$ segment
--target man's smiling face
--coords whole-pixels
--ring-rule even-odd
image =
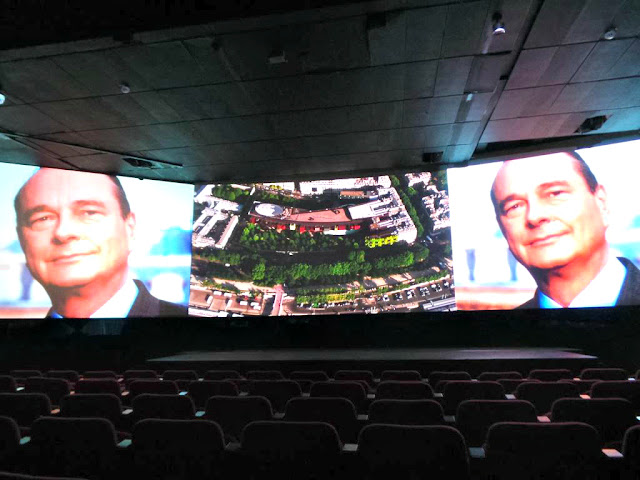
[[[546,156],[506,162],[498,172],[492,188],[497,220],[513,254],[528,269],[551,269],[561,267],[587,259],[600,249],[607,249],[606,230],[608,225],[606,195],[602,186],[596,186],[593,192],[578,167],[578,161],[567,154],[561,153]]]
[[[135,223],[133,213],[123,215],[114,184],[107,175],[50,169],[45,168],[38,171],[24,186],[18,199],[18,234],[29,269],[36,280],[45,287],[66,288],[82,287],[93,284],[100,285],[110,278],[120,275],[126,276]]]

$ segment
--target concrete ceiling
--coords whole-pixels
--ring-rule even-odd
[[[637,137],[640,124],[640,0],[506,0],[500,1],[386,0],[338,5],[169,28],[140,30],[124,37],[107,36],[0,50],[0,86],[7,99],[0,112],[0,161],[96,171],[184,182],[280,180],[289,178],[342,176],[356,172],[373,173],[391,169],[426,169],[532,148],[550,147],[558,139],[565,145],[582,145],[621,136]],[[600,130],[585,134],[574,133],[586,118],[599,115],[609,117]],[[500,11],[508,33],[492,36],[493,15]],[[153,168],[131,166],[122,157],[151,160]],[[609,27],[616,27],[616,39],[607,41],[602,36]],[[269,62],[282,51],[286,62]],[[127,83],[131,93],[121,93],[120,84]]]

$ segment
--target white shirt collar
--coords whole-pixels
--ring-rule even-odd
[[[112,297],[101,307],[97,311],[92,314],[90,318],[126,318],[134,303],[138,294],[138,288],[132,278],[128,278],[118,292]]]
[[[609,259],[603,268],[593,280],[588,284],[586,288],[577,295],[569,305],[569,308],[602,307],[615,306],[624,282],[627,272],[624,266],[616,257],[613,252],[609,252]],[[552,299],[539,291],[539,303],[541,308],[561,308],[563,307]]]

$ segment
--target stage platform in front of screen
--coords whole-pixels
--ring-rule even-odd
[[[203,351],[188,351],[169,356],[147,359],[147,365],[158,370],[169,369],[194,369],[202,372],[211,369],[232,369],[240,371],[276,369],[285,372],[297,370],[323,370],[330,372],[342,369],[365,369],[377,372],[394,369],[410,369],[417,370],[424,374],[437,370],[465,370],[472,374],[484,371],[494,371],[515,370],[525,373],[534,368],[568,368],[577,374],[583,368],[598,365],[598,358],[570,348],[385,348],[355,348],[353,349],[286,349]]]

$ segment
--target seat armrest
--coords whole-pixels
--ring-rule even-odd
[[[29,436],[25,436],[21,438],[19,444],[21,445],[25,445],[29,443],[31,439],[31,437]]]
[[[131,446],[132,442],[132,440],[130,439],[125,439],[120,442],[117,445],[118,448],[125,449]]]
[[[122,415],[125,416],[131,415],[133,413],[133,409],[129,408],[124,410],[123,409]]]
[[[580,394],[580,396],[579,394],[580,398],[585,399],[590,399],[591,397],[587,394]]]
[[[60,408],[53,408],[50,413],[52,415],[59,415],[60,413]]]
[[[357,444],[345,443],[343,446],[342,451],[346,453],[353,453],[357,452],[358,448],[358,446]]]
[[[375,395],[376,394],[368,393],[366,398],[372,400],[374,400],[375,399]]]
[[[195,413],[195,417],[199,418],[204,416],[205,415],[205,411],[204,410],[200,410]]]
[[[241,444],[238,442],[230,442],[225,446],[225,450],[229,452],[237,452],[241,450]]]
[[[357,416],[357,420],[361,422],[367,422],[368,420],[368,415],[366,414],[358,414]]]
[[[16,389],[17,392],[24,391],[24,386],[18,386]]]
[[[455,416],[453,415],[444,415],[444,421],[447,423],[455,423]]]
[[[275,412],[273,415],[273,419],[276,420],[280,420],[284,419],[284,413],[279,412]]]
[[[443,393],[441,392],[434,392],[434,398],[443,398]]]
[[[186,391],[180,391],[179,394],[181,396],[185,396],[189,393]]]
[[[515,400],[516,398],[514,394],[505,394],[505,398],[508,400]]]
[[[486,457],[486,453],[483,447],[469,447],[468,449],[470,457],[476,459],[483,459]]]
[[[540,415],[542,416],[537,416],[537,418],[538,422],[543,423],[550,423],[551,421],[549,417],[545,415]]]
[[[623,458],[623,454],[619,451],[617,449],[607,448],[603,448],[602,451],[608,458]]]

